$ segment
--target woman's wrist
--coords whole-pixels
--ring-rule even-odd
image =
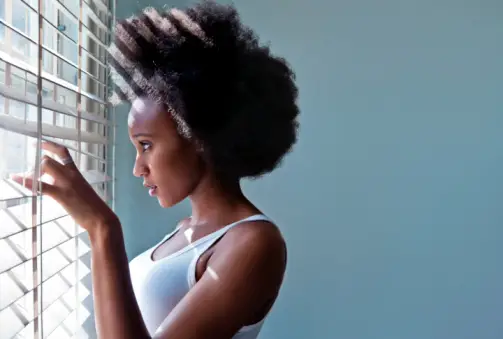
[[[87,228],[91,244],[105,243],[112,239],[122,235],[122,231],[120,222],[118,218],[115,214],[108,216],[104,216],[97,219],[92,227]]]

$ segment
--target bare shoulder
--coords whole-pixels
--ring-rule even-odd
[[[262,253],[268,255],[269,259],[271,259],[270,255],[273,254],[277,255],[281,257],[286,255],[286,243],[279,228],[274,224],[268,221],[259,220],[261,221],[255,221],[245,222],[228,231],[228,234],[222,239],[222,243],[226,245],[227,248],[236,248],[238,247],[259,256]]]
[[[286,245],[280,231],[275,225],[265,221],[254,221],[240,224],[228,231],[226,235],[218,242],[213,253],[208,261],[208,265],[219,278],[219,289],[222,293],[219,298],[232,312],[243,325],[254,324],[263,318],[271,308],[277,297],[282,284],[286,267]]]
[[[252,221],[245,222],[229,230],[219,243],[213,256],[223,261],[239,261],[244,265],[249,264],[251,269],[260,270],[269,272],[272,280],[280,280],[286,268],[286,264],[287,252],[286,243],[279,228],[273,223],[266,221]]]

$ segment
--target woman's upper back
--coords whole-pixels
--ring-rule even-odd
[[[183,307],[186,302],[199,303],[198,311],[209,317],[214,313],[223,312],[224,319],[216,317],[214,321],[231,321],[233,317],[239,317],[242,324],[233,338],[246,339],[256,338],[261,328],[266,315],[274,302],[281,285],[285,264],[279,265],[278,255],[274,255],[278,260],[271,258],[271,253],[280,253],[285,250],[278,251],[278,243],[277,239],[272,240],[274,234],[279,234],[275,226],[270,223],[268,218],[260,214],[237,221],[191,242],[190,232],[183,232],[190,244],[174,251],[161,258],[154,259],[153,253],[163,244],[167,243],[177,234],[182,235],[179,227],[169,234],[159,243],[134,259],[130,265],[131,276],[136,297],[146,325],[152,336],[170,313]],[[257,246],[262,247],[273,264],[265,266],[254,262],[252,253]],[[200,293],[194,298],[185,298],[197,284],[203,285],[207,292]],[[200,277],[197,271],[204,264],[204,273]],[[205,283],[198,283],[198,277]],[[225,314],[226,308],[230,314]]]

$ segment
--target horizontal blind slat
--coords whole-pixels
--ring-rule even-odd
[[[0,84],[0,95],[4,96],[4,97],[29,104],[35,106],[37,105],[37,96],[33,94],[29,93],[24,93],[19,89],[14,88],[6,86],[7,85]],[[76,108],[72,108],[66,105],[55,102],[47,98],[43,98],[42,103],[42,107],[50,110],[77,118],[78,116]],[[106,126],[110,123],[105,119],[101,118],[88,112],[82,111],[80,114],[80,118],[98,123]]]
[[[67,313],[62,320],[53,325],[55,327],[51,329],[44,335],[45,339],[71,316],[74,315],[75,309],[82,306],[81,304],[90,293],[83,284],[79,283],[79,290],[85,291],[82,293],[81,291],[79,298],[79,304],[70,305]],[[76,292],[75,290],[76,284],[64,292],[62,296],[52,302],[48,305],[42,307],[42,314],[48,311],[52,307],[59,302],[65,301],[65,306],[69,304],[66,300],[69,300],[68,295]],[[23,333],[27,326],[25,326],[17,332],[12,337],[20,336],[21,338],[25,338],[22,333]],[[32,317],[27,318],[30,322],[28,326],[33,323],[33,319],[35,319],[41,315],[37,314]],[[90,316],[89,312],[87,312],[87,316]],[[30,331],[27,332],[30,333]]]
[[[49,252],[67,244],[71,241],[76,237],[72,237],[61,242],[43,251],[40,251],[37,255],[30,257],[29,257],[25,260],[20,260],[14,264],[10,264],[10,266],[7,266],[7,264],[3,264],[3,267],[0,267],[0,274],[10,271],[32,260],[37,259],[41,257],[45,254]],[[25,230],[28,231],[32,231],[32,229],[28,229],[30,230]],[[4,240],[0,240],[0,245],[1,243]]]
[[[21,36],[28,41],[33,44],[38,44],[37,41],[24,32],[15,27],[4,20],[0,18],[0,25],[1,25]],[[49,20],[43,16],[44,24],[46,24],[53,28],[55,33],[68,39],[77,47],[77,44],[72,38],[58,30],[57,26]],[[87,26],[83,25],[86,29],[89,34],[88,38],[90,38],[95,42],[105,49],[107,48],[106,44],[97,37]],[[82,46],[83,52],[87,53],[87,57],[91,57],[103,67],[107,67],[105,63],[90,52],[88,47]],[[43,44],[42,48],[52,54],[56,55],[61,58],[61,54],[57,52]],[[82,71],[87,72],[84,68]],[[62,59],[66,59],[64,56]]]
[[[77,130],[72,128],[62,127],[42,123],[42,129],[41,133],[45,136],[69,140],[79,141],[98,144],[106,144],[108,139],[95,133],[81,131],[81,137],[79,140]],[[0,128],[35,138],[37,138],[38,133],[37,124],[36,122],[24,120],[4,114],[0,114]]]
[[[76,93],[80,93],[84,96],[93,100],[99,103],[106,105],[107,103],[102,99],[94,95],[81,90],[79,91],[78,87],[62,79],[47,72],[42,71],[42,78],[57,84]],[[13,59],[13,57],[2,51],[0,51],[0,60],[15,66],[30,73],[35,76],[37,75],[37,71],[36,67],[29,64],[20,60]]]
[[[54,273],[46,277],[40,281],[37,285],[32,288],[28,289],[23,292],[24,294],[14,300],[11,301],[7,304],[0,306],[0,312],[10,307],[19,301],[29,293],[34,291],[37,288],[41,286],[45,283],[59,275],[65,270],[71,267],[72,265],[77,263],[84,256],[90,252],[86,251],[76,260],[71,261],[64,265],[61,269]],[[77,279],[77,281],[70,284],[70,288],[76,284],[79,280],[88,275],[91,272],[88,270],[85,274]],[[6,276],[10,271],[8,272],[0,273],[0,278],[6,278]]]
[[[21,228],[1,236],[0,240],[9,239],[7,238],[13,237],[27,231],[31,231],[35,228],[42,227],[45,225],[52,223],[60,224],[62,220],[70,216],[68,215],[63,215],[54,218],[50,220],[45,221],[34,226],[29,227],[25,228]],[[80,230],[78,234],[81,234],[86,232],[84,229],[80,228]]]
[[[15,189],[22,187],[10,179],[0,179],[0,211],[4,209],[11,208],[19,205],[31,203],[29,199],[40,197],[42,197],[42,195],[33,196],[28,190],[19,190]],[[97,190],[99,186],[113,181],[112,177],[107,176],[102,172],[92,170],[83,173],[84,177],[93,188]],[[100,194],[104,192],[97,191],[98,195],[105,200],[109,198]]]
[[[62,144],[70,150],[77,152],[90,157],[99,161],[100,162],[106,162],[106,159],[102,157],[97,155],[81,149],[79,151],[78,147],[75,147],[64,142],[60,142],[56,140],[57,138],[46,137],[42,137],[42,140],[51,141]]]

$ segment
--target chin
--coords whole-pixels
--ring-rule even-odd
[[[169,208],[174,206],[178,204],[181,200],[177,199],[173,199],[173,197],[162,197],[158,196],[157,198],[160,206],[163,208]]]
[[[177,203],[173,203],[170,201],[165,199],[159,198],[158,199],[159,205],[163,208],[168,208],[172,207]]]

